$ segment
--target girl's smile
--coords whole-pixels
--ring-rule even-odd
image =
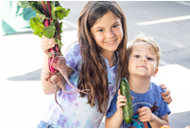
[[[110,41],[106,41],[105,43],[110,46],[114,44],[115,42],[116,44],[117,39]]]

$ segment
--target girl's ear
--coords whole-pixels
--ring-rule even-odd
[[[153,77],[155,77],[158,71],[158,67],[153,74]]]

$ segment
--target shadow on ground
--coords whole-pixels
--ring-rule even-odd
[[[33,71],[23,75],[10,77],[11,78],[7,78],[7,80],[14,81],[40,81],[41,73],[41,69],[39,69],[34,71]]]
[[[170,127],[175,128],[185,128],[186,126],[190,126],[190,111],[185,112],[177,113],[169,115],[169,123]]]

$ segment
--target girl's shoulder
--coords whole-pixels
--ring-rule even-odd
[[[70,44],[67,49],[66,52],[69,51],[77,51],[78,49],[78,52],[80,47],[79,42],[75,42],[71,44]]]
[[[64,54],[64,55],[68,55],[72,54],[74,56],[78,56],[80,52],[79,53],[80,47],[80,46],[78,42],[73,42],[75,43],[70,44],[66,50]]]

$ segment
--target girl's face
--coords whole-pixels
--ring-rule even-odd
[[[136,75],[140,76],[147,77],[155,76],[157,72],[158,71],[157,66],[156,54],[154,50],[150,44],[142,42],[134,44],[132,51],[129,57],[128,68],[129,74],[132,75]]]
[[[122,24],[119,18],[110,11],[108,11],[105,15],[96,22],[91,28],[91,32],[93,37],[95,41],[102,49],[101,51],[102,53],[113,52],[117,49],[123,38],[123,33]]]

